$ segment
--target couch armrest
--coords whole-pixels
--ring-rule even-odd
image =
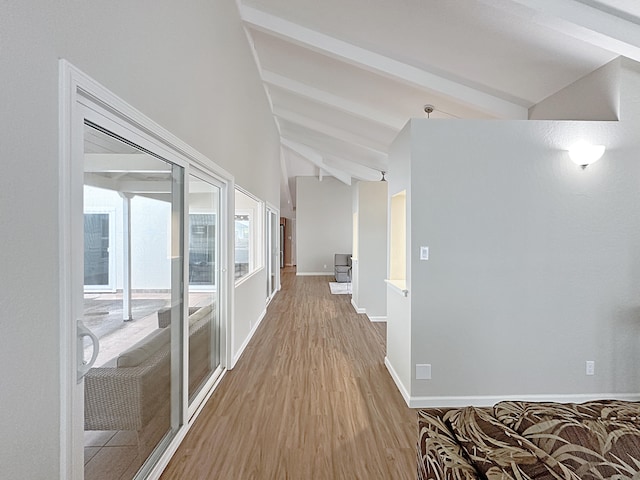
[[[152,418],[156,415],[163,403],[169,403],[170,383],[170,357],[168,349],[162,349],[147,360],[144,364],[134,367],[107,367],[91,368],[84,377],[85,397],[85,430],[139,430]]]
[[[418,480],[438,480],[442,479],[461,480],[476,480],[480,478],[475,468],[466,457],[460,445],[456,442],[455,437],[444,421],[445,416],[449,409],[431,409],[418,410],[418,417],[419,437],[417,455]]]

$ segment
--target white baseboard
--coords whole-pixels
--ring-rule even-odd
[[[245,349],[255,333],[255,332],[266,315],[267,311],[265,308],[262,312],[256,322],[254,323],[252,328],[245,340],[239,349],[234,356],[232,360],[232,364],[230,368],[234,368],[237,362],[240,358]]]
[[[330,272],[296,272],[296,276],[334,276],[334,273]]]
[[[410,403],[411,399],[408,391],[403,384],[393,366],[386,355],[384,362],[386,367],[395,383],[402,396],[409,407],[414,408],[420,408],[418,407],[411,407]]]
[[[373,322],[387,322],[387,316],[369,316],[370,321]]]
[[[357,305],[352,298],[351,300],[351,304],[354,308],[357,314],[366,314],[366,310],[367,309],[358,307]]]
[[[410,397],[408,404],[409,408],[455,407],[472,406],[483,407],[492,406],[499,402],[507,400],[538,402],[580,403],[594,400],[609,399],[632,401],[640,401],[640,393],[635,394],[615,393],[599,393],[595,394],[535,394],[513,395],[467,396],[418,396]]]
[[[492,406],[501,401],[512,400],[538,402],[581,403],[594,400],[611,399],[629,401],[640,401],[640,393],[604,393],[582,394],[540,394],[469,396],[411,396],[387,357],[385,357],[385,365],[405,401],[409,408],[417,409],[421,408],[474,406],[481,407]]]

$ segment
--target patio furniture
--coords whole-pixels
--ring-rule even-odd
[[[85,386],[85,430],[130,430],[139,431],[163,411],[170,404],[171,364],[170,348],[171,328],[158,328],[118,356],[115,366],[91,368],[84,378]],[[189,383],[190,387],[201,382],[208,370],[211,342],[211,313],[215,309],[213,304],[198,309],[189,318]]]

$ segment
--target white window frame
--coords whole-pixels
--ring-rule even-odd
[[[249,246],[248,250],[249,262],[249,269],[247,273],[235,279],[235,285],[238,286],[265,268],[264,250],[265,250],[265,224],[264,220],[265,210],[265,202],[237,185],[235,187],[236,192],[244,195],[256,204],[255,209],[237,208],[234,211],[234,215],[247,215],[249,218]],[[235,271],[235,244],[234,246],[234,273]],[[235,227],[235,217],[234,219],[234,229]]]

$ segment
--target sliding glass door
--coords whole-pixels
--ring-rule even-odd
[[[83,328],[84,338],[94,340],[81,347],[84,360],[94,357],[92,365],[84,373],[85,480],[142,478],[167,446],[182,424],[183,274],[184,168],[168,161],[103,128],[87,123],[84,129],[84,240],[85,278]],[[97,286],[113,287],[111,292],[101,291]],[[113,261],[116,267],[109,270],[109,260]]]
[[[213,179],[201,175],[189,175],[188,186],[188,220],[189,224],[188,235],[188,283],[189,287],[188,302],[188,395],[190,407],[198,403],[199,396],[210,379],[220,373],[221,346],[220,339],[220,304],[219,300],[220,270],[220,221],[221,187]]]
[[[66,62],[61,61],[61,133],[60,218],[65,230],[60,239],[61,273],[61,347],[63,355],[61,414],[65,429],[62,450],[61,476],[76,480],[140,480],[159,477],[165,461],[176,448],[197,411],[212,391],[227,364],[230,339],[227,318],[233,274],[233,246],[229,229],[234,217],[228,206],[234,203],[228,186],[233,180],[221,169]],[[253,255],[254,268],[261,266]],[[261,211],[254,214],[261,221]]]

